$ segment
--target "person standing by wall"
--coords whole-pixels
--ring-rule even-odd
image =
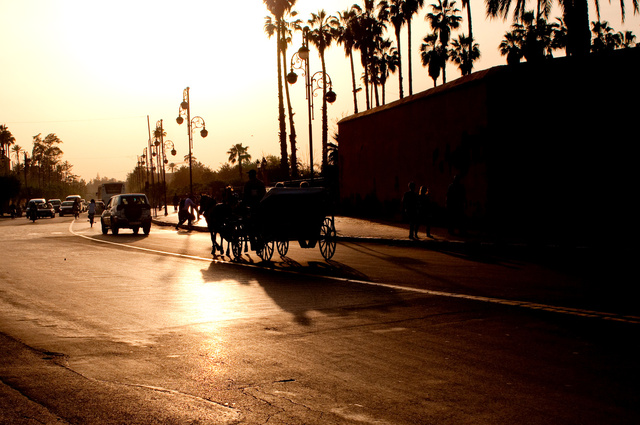
[[[421,186],[419,192],[419,218],[420,224],[425,224],[426,228],[426,236],[431,238],[431,232],[432,202],[429,193],[429,188],[425,186]],[[416,236],[419,229],[416,227]]]
[[[407,185],[409,190],[403,195],[402,201],[403,213],[409,224],[409,239],[418,239],[417,230],[419,221],[418,220],[418,214],[419,204],[418,195],[415,190],[416,187],[415,182],[411,182]]]

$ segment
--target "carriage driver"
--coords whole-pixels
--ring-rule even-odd
[[[256,170],[250,170],[248,173],[249,177],[249,181],[245,184],[243,200],[248,207],[252,208],[258,205],[260,201],[266,193],[266,189],[264,183],[257,178]]]

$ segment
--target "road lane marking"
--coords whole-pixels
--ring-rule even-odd
[[[146,252],[220,264],[225,264],[262,269],[268,268],[270,270],[300,275],[308,277],[321,278],[350,283],[388,288],[394,290],[411,292],[435,296],[453,298],[524,308],[531,310],[538,310],[575,316],[591,318],[634,324],[640,324],[640,317],[636,316],[617,314],[577,308],[557,306],[531,302],[463,294],[402,286],[390,283],[376,282],[355,279],[309,274],[301,272],[238,262],[190,255],[135,246],[122,243],[102,240],[73,231],[74,220],[69,227],[69,231],[75,235],[96,242],[138,250]]]

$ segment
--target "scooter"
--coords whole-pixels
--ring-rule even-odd
[[[37,206],[34,206],[34,207],[30,209],[28,218],[34,222],[37,220]]]

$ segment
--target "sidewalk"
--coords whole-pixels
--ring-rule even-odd
[[[490,237],[471,233],[464,237],[457,235],[450,235],[446,228],[436,227],[431,229],[431,238],[426,237],[426,230],[423,225],[419,230],[419,239],[409,239],[408,224],[341,216],[335,216],[336,233],[339,241],[358,241],[379,243],[398,246],[421,246],[440,249],[448,249],[456,247],[472,246],[476,247],[485,246],[504,246],[508,244],[494,240]],[[153,220],[154,224],[165,226],[176,226],[178,222],[178,214],[170,209],[166,217],[163,210],[159,210],[157,216]],[[206,232],[207,228],[206,218],[201,217],[199,221],[193,222],[191,230]],[[187,229],[187,225],[183,224],[180,228]],[[520,245],[517,243],[509,243],[513,246]]]

